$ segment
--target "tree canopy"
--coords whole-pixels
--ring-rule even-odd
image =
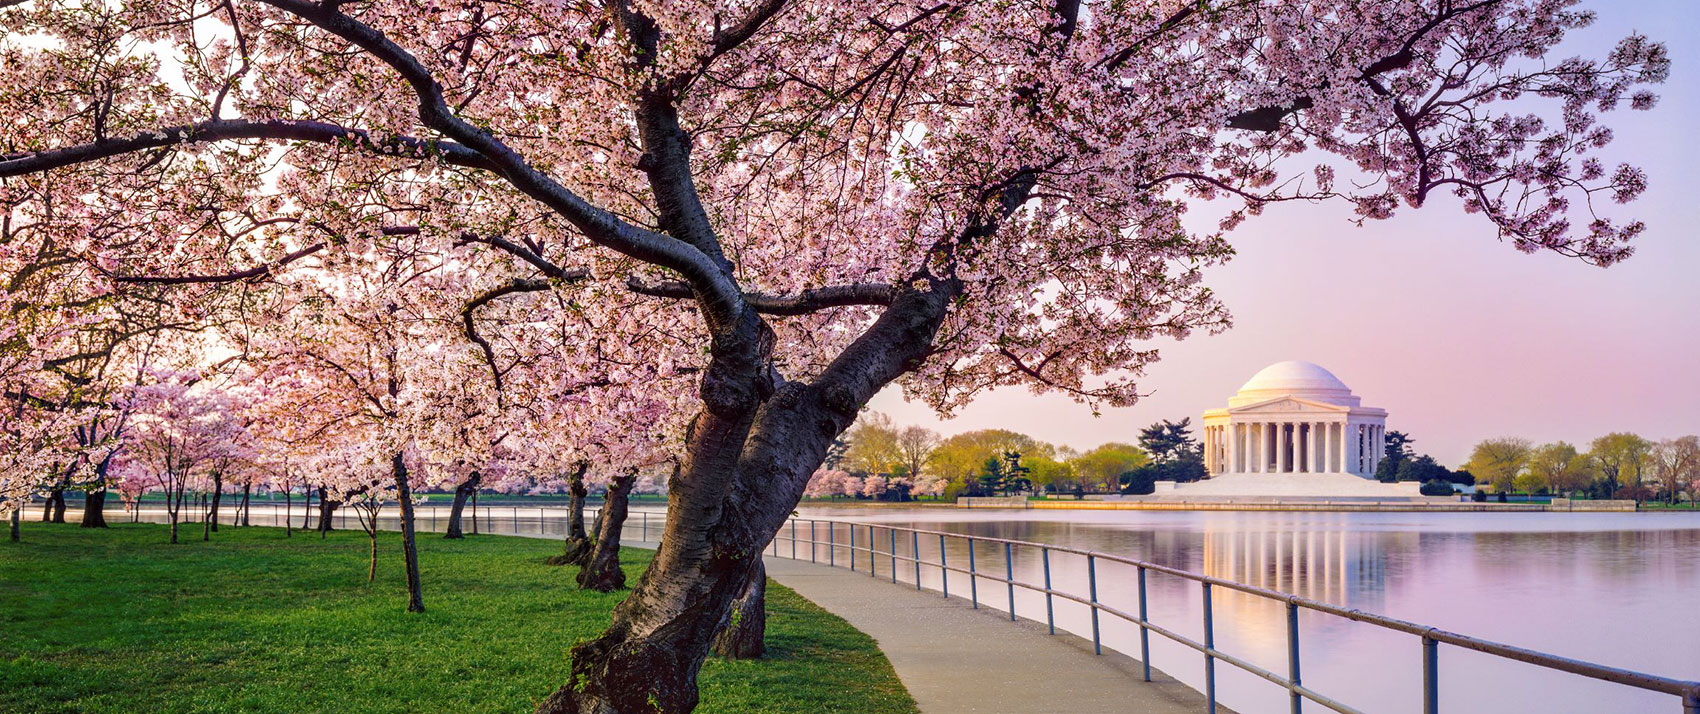
[[[1594,20],[1565,0],[1378,0],[1077,2],[934,5],[859,1],[370,3],[255,0],[92,3],[0,2],[0,276],[0,381],[13,408],[0,410],[5,509],[45,479],[86,478],[94,461],[69,428],[120,421],[117,394],[151,334],[185,332],[170,366],[304,391],[350,423],[291,424],[348,464],[386,464],[399,495],[421,471],[444,474],[551,454],[677,474],[663,546],[605,636],[573,648],[572,683],[540,703],[540,712],[689,712],[711,629],[751,577],[749,561],[788,516],[833,443],[877,391],[891,385],[947,414],[991,388],[1014,385],[1069,395],[1093,407],[1134,403],[1156,339],[1226,329],[1231,318],[1203,277],[1232,254],[1229,233],[1275,202],[1342,201],[1365,221],[1440,202],[1463,208],[1510,246],[1609,265],[1629,256],[1643,224],[1617,210],[1646,189],[1641,169],[1605,161],[1610,111],[1651,109],[1670,62],[1663,45],[1633,34],[1599,58],[1547,59],[1569,32]],[[125,364],[95,390],[70,365],[108,357]],[[1215,226],[1182,221],[1192,202],[1226,202]]]

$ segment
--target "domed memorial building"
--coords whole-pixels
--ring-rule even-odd
[[[1328,370],[1308,361],[1285,361],[1268,366],[1251,377],[1228,401],[1227,407],[1204,411],[1202,437],[1208,480],[1160,488],[1160,495],[1204,496],[1404,497],[1417,495],[1416,484],[1381,484],[1372,478],[1384,450],[1387,410],[1364,406],[1360,397]]]

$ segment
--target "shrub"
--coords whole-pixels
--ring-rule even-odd
[[[1122,490],[1122,494],[1135,495],[1148,495],[1154,492],[1154,484],[1158,477],[1159,468],[1152,464],[1146,464],[1132,471],[1122,474],[1120,478],[1125,485]]]
[[[1443,480],[1436,479],[1423,482],[1418,490],[1422,495],[1429,496],[1446,496],[1454,494],[1455,492],[1450,482]]]

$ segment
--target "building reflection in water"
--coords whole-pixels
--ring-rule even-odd
[[[1700,518],[1695,514],[1390,514],[1364,513],[956,512],[919,508],[913,511],[857,511],[822,514],[984,536],[1037,542],[1114,554],[1570,657],[1683,678],[1700,669],[1700,617],[1693,617],[1693,593],[1700,592]],[[1420,710],[1419,642],[1412,636],[1306,610],[1300,618],[1305,683],[1366,711],[1412,714]],[[1676,708],[1674,699],[1446,647],[1441,657],[1442,709],[1458,712],[1657,711]],[[1277,672],[1286,670],[1287,636],[1284,603],[1217,587],[1212,593],[1217,648]],[[1153,573],[1147,580],[1151,620],[1194,639],[1202,636],[1202,588],[1195,582]],[[1224,665],[1218,668],[1218,688],[1226,705],[1247,714],[1287,711],[1280,689]],[[1130,613],[1138,610],[1136,569],[1101,560],[1096,564],[1100,603]],[[1153,636],[1152,663],[1193,686],[1203,684],[1198,653]],[[1049,573],[1057,589],[1086,593],[1086,559],[1052,552]],[[1123,653],[1138,653],[1138,629],[1114,618],[1102,618],[1104,644]],[[1054,604],[1058,628],[1089,637],[1092,625],[1087,607],[1059,599]],[[1017,579],[1031,584],[1044,581],[1042,554],[1017,550],[1012,568]],[[1043,620],[1047,609],[1042,594],[1019,590],[1014,595],[1020,615]],[[981,572],[1000,578],[1005,570],[1001,548],[982,548],[976,556]],[[980,582],[981,605],[1002,610],[1009,596],[1000,582]],[[966,563],[966,546],[954,540],[946,547],[953,565]],[[968,579],[951,576],[952,595],[966,594]],[[921,543],[924,556],[936,558],[937,541]],[[922,575],[926,587],[938,587],[936,569]]]

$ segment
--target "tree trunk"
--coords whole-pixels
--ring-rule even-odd
[[[89,492],[85,495],[85,504],[81,520],[80,527],[85,528],[107,528],[108,525],[103,512],[107,491],[103,485]]]
[[[20,541],[20,528],[22,505],[17,508],[14,508],[10,514],[9,523],[9,537],[11,542],[15,543]]]
[[[471,518],[472,534],[479,534],[478,507],[478,490],[475,488],[472,493],[471,498],[471,509],[472,511]]]
[[[241,501],[238,507],[239,525],[246,527],[250,525],[251,489],[253,485],[251,481],[245,482]],[[233,520],[233,524],[238,523]]]
[[[292,537],[293,525],[290,517],[292,505],[292,492],[286,487],[284,491],[286,499],[286,508],[283,520],[286,530],[286,538]]]
[[[564,551],[562,555],[549,558],[545,562],[551,565],[573,565],[584,566],[588,564],[594,549],[594,543],[585,530],[583,512],[587,491],[584,484],[583,477],[588,468],[588,464],[582,461],[575,465],[575,470],[570,480],[569,495],[569,520],[564,535]]]
[[[49,520],[49,514],[52,523],[65,523],[66,503],[63,488],[56,488],[51,491],[45,507],[44,520]]]
[[[84,528],[107,528],[108,524],[104,516],[104,505],[108,491],[107,486],[107,476],[110,464],[117,451],[112,451],[105,455],[101,461],[96,465],[94,482],[92,488],[85,494],[85,504],[80,526]]]
[[[614,611],[612,624],[600,637],[573,647],[570,681],[538,705],[538,714],[683,714],[698,704],[696,678],[718,629],[749,578],[761,547],[772,540],[800,500],[808,479],[872,394],[923,362],[950,304],[963,289],[959,280],[922,274],[915,279],[927,288],[903,288],[882,315],[811,382],[779,381],[770,361],[774,333],[747,309],[735,325],[714,325],[710,359],[698,386],[703,404],[687,431],[684,466],[670,487],[669,512],[658,551],[634,591]],[[1012,211],[1032,183],[1018,181],[993,210]],[[988,234],[996,227],[978,221],[965,231],[965,240]]]
[[[728,659],[758,659],[765,653],[765,587],[766,583],[765,566],[761,558],[757,557],[747,583],[729,611],[714,640],[712,649],[715,654]]]
[[[310,518],[312,511],[312,497],[313,489],[310,484],[305,484],[304,491],[304,508],[303,521],[300,530],[307,531],[310,527]]]
[[[395,481],[397,498],[400,509],[400,526],[403,538],[404,561],[408,591],[407,612],[424,612],[415,535],[414,512],[408,475],[402,454],[398,452],[392,456],[392,470]],[[377,527],[377,513],[373,517],[374,532]]]
[[[182,486],[178,486],[174,495],[168,487],[167,498],[168,515],[170,523],[170,544],[178,544],[178,525],[184,499],[184,491]]]
[[[321,540],[333,529],[332,520],[335,510],[341,505],[333,500],[329,499],[325,488],[321,487],[318,492],[320,501],[318,531],[321,535]]]
[[[463,511],[468,501],[477,491],[481,482],[481,472],[473,471],[468,478],[456,487],[455,494],[448,520],[448,524],[444,537],[446,539],[460,539],[465,537],[462,528]]]
[[[369,584],[375,581],[376,568],[378,557],[378,544],[376,518],[376,513],[373,516],[373,522],[368,532],[369,538],[369,565],[368,580]]]
[[[214,472],[213,489],[210,495],[210,506],[208,512],[209,530],[217,533],[219,525],[218,521],[221,502],[223,481],[221,473]]]
[[[609,485],[604,505],[598,517],[599,525],[592,554],[576,577],[580,588],[607,592],[625,588],[625,575],[619,564],[620,533],[626,517],[629,493],[636,479],[635,471],[614,478]]]

